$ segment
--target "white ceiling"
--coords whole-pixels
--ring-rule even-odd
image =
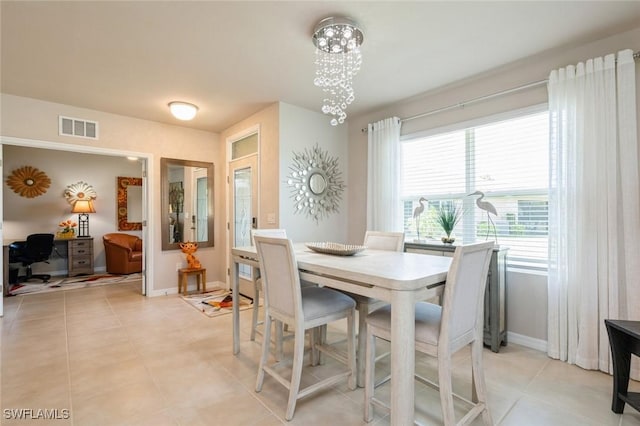
[[[107,1],[103,2],[1,1],[1,92],[217,132],[278,100],[319,112],[323,93],[313,85],[315,55],[310,33],[317,22],[327,16],[350,16],[359,22],[364,31],[363,66],[354,83],[356,99],[346,112],[353,116],[556,47],[576,45],[639,26],[640,1],[534,2],[321,2]],[[199,115],[191,123],[180,122],[169,115],[167,103],[178,99],[199,105]]]

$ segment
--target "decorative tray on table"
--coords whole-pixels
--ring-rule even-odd
[[[305,245],[310,249],[319,253],[336,255],[345,256],[349,256],[354,255],[364,250],[367,247],[360,245],[352,245],[329,242],[310,242]]]

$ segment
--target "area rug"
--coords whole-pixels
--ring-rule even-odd
[[[183,300],[208,317],[212,317],[232,313],[232,304],[231,291],[219,287],[215,287],[205,293],[191,294],[181,296]],[[240,295],[239,309],[244,310],[252,308],[253,305],[251,299],[241,296]]]
[[[100,274],[74,277],[58,278],[53,277],[52,281],[44,283],[40,282],[25,282],[13,285],[9,288],[8,294],[13,296],[46,293],[50,292],[100,286],[108,284],[119,283],[141,280],[143,274],[139,273],[134,273],[126,275],[106,274]]]

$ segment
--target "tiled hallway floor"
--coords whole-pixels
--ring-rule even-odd
[[[175,296],[148,298],[140,296],[137,282],[55,293],[5,298],[1,329],[1,392],[2,424],[35,425],[274,425],[287,424],[283,419],[286,402],[286,390],[267,376],[262,393],[253,392],[261,344],[249,340],[250,309],[241,314],[241,355],[232,356],[231,315],[208,318]],[[610,425],[614,426],[640,425],[640,414],[627,406],[624,416],[610,411],[612,380],[607,374],[585,370],[550,359],[543,353],[510,343],[497,354],[485,349],[485,363],[490,405],[495,422],[500,425]],[[362,425],[363,390],[349,391],[344,383],[335,388],[299,402],[291,425]],[[438,395],[435,391],[416,384],[417,416],[423,424],[439,424],[441,420]],[[469,355],[465,352],[454,359],[454,389],[470,389]],[[11,409],[57,410],[58,417],[69,418],[50,420],[16,420],[8,418]],[[302,380],[307,381],[339,366],[328,360],[325,365],[307,369]],[[420,357],[416,367],[428,377],[435,363]],[[389,418],[377,412],[373,425],[388,425]],[[376,371],[383,373],[386,366],[383,361]],[[333,328],[330,335],[342,334],[339,328]],[[633,390],[640,390],[640,384],[632,382]],[[384,388],[377,393],[384,396]]]

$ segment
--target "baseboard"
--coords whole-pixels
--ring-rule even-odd
[[[177,285],[174,287],[162,289],[157,289],[147,293],[149,297],[166,296],[171,295],[178,294],[178,290]],[[215,287],[226,288],[226,283],[219,281],[207,282],[207,288],[211,288]],[[196,285],[194,282],[192,285],[188,285],[187,291],[196,291]]]
[[[507,332],[507,339],[509,343],[513,343],[536,350],[546,353],[547,351],[547,341],[511,332]]]

